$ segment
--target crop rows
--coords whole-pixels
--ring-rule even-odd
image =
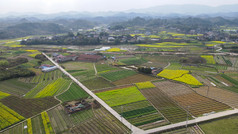
[[[166,81],[164,82],[159,82],[154,84],[171,98],[174,100],[181,106],[189,111],[192,115],[197,116],[204,115],[202,114],[209,113],[215,111],[215,112],[220,111],[222,111],[230,108],[230,107],[224,104],[214,100],[207,98],[196,93],[187,87],[179,84]],[[177,88],[174,88],[175,87]]]
[[[27,120],[27,126],[28,134],[33,134],[32,125],[31,118],[30,118],[28,119]]]
[[[0,91],[0,99],[2,99],[10,95],[11,94],[5,93]]]
[[[201,57],[205,59],[206,59],[206,60],[208,64],[216,64],[216,63],[212,55],[202,55]]]
[[[158,88],[153,88],[151,89],[141,90],[142,94],[160,111],[165,117],[169,121],[173,123],[180,122],[186,120],[187,115],[185,110],[180,107],[175,103],[164,93]]]
[[[0,134],[28,134],[27,129],[24,129],[24,126],[27,126],[27,122],[26,121],[22,123],[20,123],[20,124],[8,129],[8,130],[5,131]]]
[[[222,57],[223,59],[228,66],[232,66],[233,65],[229,59],[226,59],[223,55]]]
[[[56,94],[58,94],[63,91],[67,89],[68,88],[71,81],[63,79],[64,78],[60,78],[58,79],[54,82],[46,86],[46,87],[36,94],[35,98],[41,98],[39,97],[43,98],[42,97],[52,96]]]
[[[82,123],[76,127],[72,130],[73,133],[88,134],[95,134],[95,133],[99,134],[103,134],[108,133],[106,134],[124,133],[128,133],[131,131],[123,125],[114,117],[103,108],[99,108],[94,110],[95,116],[96,117],[92,119],[87,121],[87,122]]]
[[[2,103],[15,111],[25,117],[28,118],[37,114],[58,104],[59,102],[52,97],[42,98],[33,99],[29,99],[19,98],[14,96],[10,96],[1,100]]]
[[[14,111],[9,108],[5,106],[1,103],[0,104],[0,123],[1,121],[0,126],[0,130],[1,130],[7,127],[20,121],[24,119],[24,117],[23,117]]]
[[[46,134],[50,134],[54,133],[54,132],[51,125],[49,117],[47,113],[48,112],[42,112],[41,115],[43,121],[44,129],[45,127],[45,132]]]
[[[114,107],[112,108],[115,110],[126,119],[134,125],[136,126],[140,126],[154,122],[164,120],[164,119],[151,104],[147,101],[140,101],[132,103],[131,103]]]
[[[31,83],[40,83],[44,81],[55,80],[61,77],[62,77],[62,72],[58,70],[49,72],[45,73],[40,74],[42,75],[37,75],[34,77],[32,79]]]
[[[45,82],[38,83],[36,87],[35,87],[24,96],[26,98],[34,98],[34,96],[48,85],[56,81],[43,81]]]
[[[59,99],[63,102],[75,100],[79,99],[86,98],[89,96],[84,90],[75,83],[73,83],[67,91],[62,94],[56,97]]]

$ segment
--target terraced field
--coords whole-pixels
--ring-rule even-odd
[[[156,80],[157,78],[146,75],[140,74],[135,74],[137,75],[133,75],[123,79],[119,80],[113,82],[114,85],[122,85],[136,83],[140,82],[149,81]]]
[[[150,89],[140,90],[143,95],[153,104],[153,106],[161,112],[169,122],[174,123],[178,122],[185,121],[187,117],[187,113],[184,109],[179,106],[164,93],[158,88],[152,88]]]
[[[229,106],[214,100],[207,98],[196,93],[189,88],[183,85],[167,81],[163,82],[159,82],[155,83],[154,84],[171,98],[176,101],[179,105],[188,110],[192,115],[197,116],[204,115],[202,114],[209,113],[214,111],[216,112],[225,110],[230,108]]]

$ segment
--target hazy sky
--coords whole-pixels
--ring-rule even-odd
[[[233,4],[238,4],[238,0],[0,0],[0,13],[15,12],[31,12],[52,13],[70,11],[87,11],[91,12],[100,11],[122,11],[130,9],[134,9],[151,7],[159,5],[177,4],[200,4],[214,6]]]

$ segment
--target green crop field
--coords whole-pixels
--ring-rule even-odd
[[[0,104],[0,123],[1,121],[0,126],[0,130],[4,129],[4,128],[16,123],[24,119],[24,117],[23,117],[11,109],[7,107],[1,103]]]
[[[139,91],[135,86],[130,87],[121,89],[112,90],[104,92],[96,93],[96,95],[102,99],[110,106],[116,106],[125,104],[134,102],[143,100],[147,100],[145,98]]]
[[[52,83],[53,82],[55,81],[45,81],[43,82],[42,82],[38,84],[36,85],[38,86],[36,86],[23,97],[27,98],[32,98],[39,92],[43,89],[48,85]]]
[[[1,91],[11,94],[21,96],[28,92],[30,90],[35,86],[35,84],[20,82],[22,81],[18,81],[18,79],[9,79],[11,80],[1,81],[0,84],[0,91]]]
[[[35,98],[37,98],[51,96],[58,94],[65,90],[70,86],[68,85],[72,82],[70,80],[66,80],[62,78],[60,78],[58,79],[52,83],[46,86],[46,87],[36,94]]]
[[[117,68],[109,66],[110,65],[104,64],[96,64],[96,68],[98,72],[99,73],[106,72],[114,70],[117,70]]]
[[[144,63],[148,61],[142,58],[134,57],[136,58],[131,58],[119,60],[121,62],[126,64],[127,65],[139,65]]]
[[[115,86],[108,81],[101,77],[97,77],[95,78],[84,81],[82,81],[82,85],[83,84],[88,88],[91,90],[100,89],[110,87],[111,87]]]
[[[0,91],[0,100],[10,95],[11,94],[5,93]]]
[[[100,75],[108,80],[112,81],[116,81],[122,79],[136,74],[136,72],[135,71],[125,70],[119,70],[121,71],[108,72],[100,74]]]
[[[62,94],[56,97],[59,99],[63,102],[75,100],[85,98],[87,98],[89,95],[75,83],[73,83],[67,91]]]
[[[238,121],[238,116],[233,116],[226,118],[218,120],[217,120],[210,122],[203,123],[199,125],[204,132],[208,134],[236,134],[238,130],[237,131]]]
[[[216,61],[215,61],[213,56],[211,55],[202,55],[201,57],[205,59],[206,59],[207,63],[210,64],[216,64]]]

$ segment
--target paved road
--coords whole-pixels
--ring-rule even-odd
[[[238,113],[238,109],[233,109],[235,110],[231,110],[217,113],[206,116],[200,117],[190,120],[187,122],[188,121],[181,122],[174,124],[168,125],[161,127],[148,130],[147,130],[144,132],[149,134],[150,133],[160,132],[174,128],[183,127],[181,126],[186,126],[186,122],[189,126],[190,125],[206,121],[219,118],[231,115],[236,114]]]
[[[109,106],[102,100],[98,97],[91,91],[86,87],[70,74],[66,71],[60,66],[59,65],[59,64],[54,61],[44,53],[41,53],[44,55],[54,64],[66,75],[68,76],[83,89],[91,96],[96,100],[105,108],[120,121],[126,126],[131,129],[132,133],[137,134],[145,134],[144,130],[142,130],[136,127],[130,123],[125,119],[122,117],[114,110]]]
[[[184,126],[186,126],[186,122],[189,126],[190,125],[206,121],[223,117],[235,114],[238,114],[238,109],[230,110],[213,114],[206,116],[200,117],[187,121],[181,122],[174,124],[164,126],[152,129],[147,130],[145,131],[138,128],[134,126],[125,119],[122,117],[114,110],[109,106],[102,100],[98,97],[91,91],[76,79],[55,62],[45,54],[43,52],[42,54],[44,55],[54,64],[65,74],[67,75],[76,83],[90,95],[96,100],[104,107],[113,115],[126,126],[131,129],[131,131],[135,134],[147,134],[151,133],[160,132],[167,130]]]

